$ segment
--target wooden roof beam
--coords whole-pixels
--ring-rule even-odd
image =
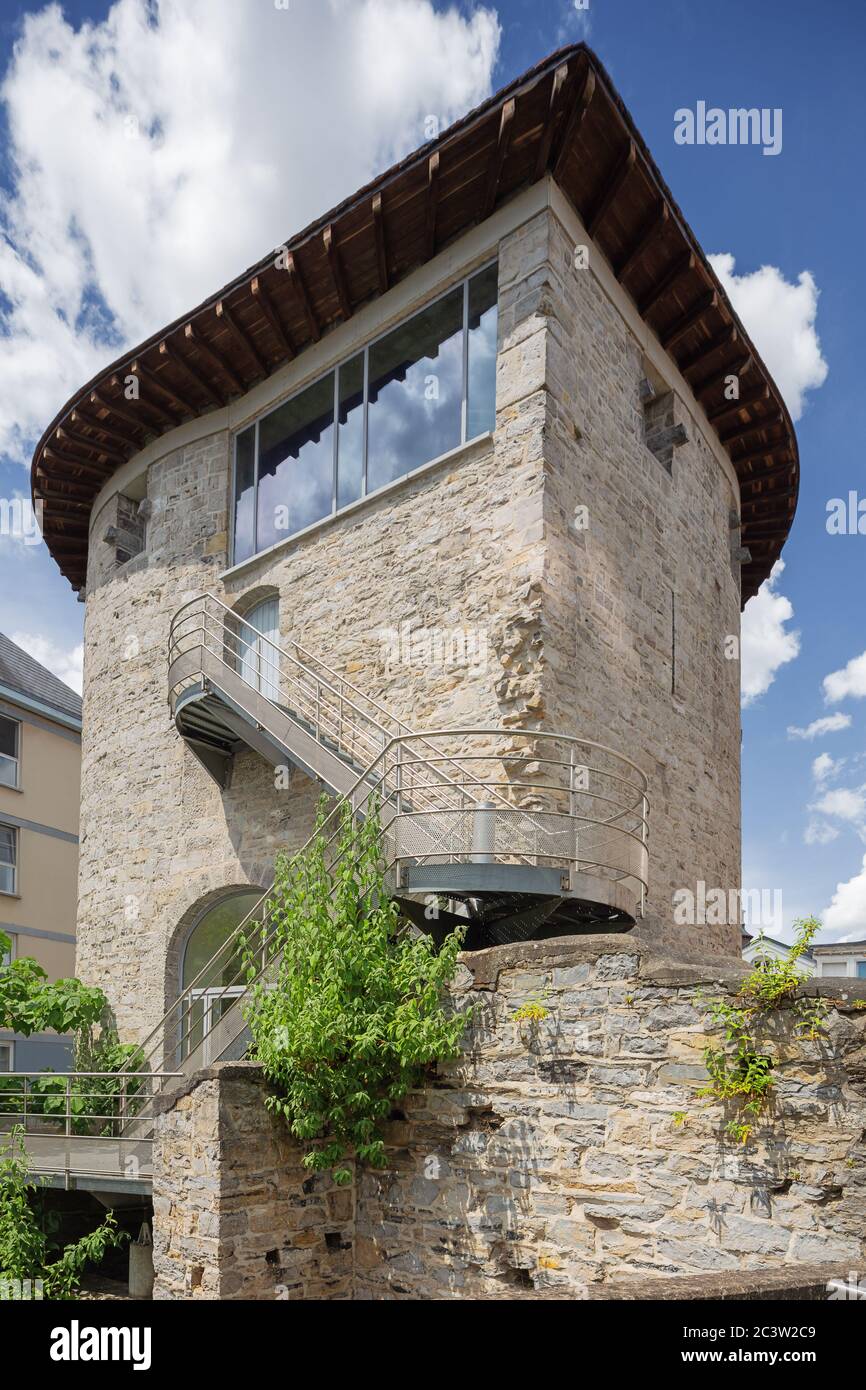
[[[352,309],[347,287],[344,270],[334,232],[333,224],[329,224],[323,231],[323,244],[337,298],[343,318],[347,319],[351,317]]]
[[[65,478],[56,478],[46,472],[40,464],[36,471],[36,483],[40,490],[49,487],[58,495],[68,495],[71,499],[82,500],[90,505],[95,494],[92,489],[81,483],[75,483]],[[61,494],[58,490],[61,486],[66,490]]]
[[[143,435],[145,439],[137,441],[135,447],[139,448],[152,436],[153,428],[151,424],[140,416],[114,402],[110,403],[95,390],[90,393],[89,402],[98,409],[107,411],[128,424]]]
[[[321,329],[318,319],[314,310],[299,266],[293,254],[289,252],[286,267],[294,293],[300,304],[306,320],[310,337],[315,343],[321,339]]]
[[[596,88],[596,77],[593,67],[588,65],[580,94],[571,112],[563,135],[558,145],[553,168],[554,177],[559,181],[573,146],[590,107]]]
[[[243,348],[254,363],[258,373],[264,377],[270,374],[270,369],[266,364],[249,334],[238,321],[232,310],[224,300],[220,300],[216,305],[216,315],[228,328],[232,336]]]
[[[101,455],[111,463],[115,464],[125,462],[128,455],[116,449],[110,445],[103,445],[98,441],[86,438],[70,430],[65,426],[58,426],[55,432],[54,437],[59,446],[75,453],[81,451],[85,453],[85,462],[89,462],[91,454]]]
[[[793,475],[795,466],[793,461],[788,461],[748,474],[738,475],[738,481],[741,489],[757,485],[763,487],[765,483],[783,482]]]
[[[234,369],[216,347],[210,344],[195,327],[193,323],[189,321],[184,328],[185,341],[196,349],[201,356],[208,362],[210,366],[228,382],[232,392],[239,394],[245,393],[246,388],[243,382]]]
[[[294,358],[295,353],[284,326],[266,289],[260,276],[256,275],[250,282],[250,290],[278,343],[285,356],[290,360]]]
[[[713,408],[706,410],[708,420],[714,424],[723,419],[755,404],[769,400],[770,396],[769,384],[763,382],[736,400],[727,400]]]
[[[790,463],[790,466],[794,467],[794,461],[791,457],[791,445],[786,442],[763,449],[732,459],[733,464],[737,469],[748,466],[756,462],[770,461],[785,456],[781,461]]]
[[[564,110],[564,96],[568,74],[568,63],[562,63],[555,71],[552,83],[547,116],[537,151],[534,175],[534,181],[539,180],[547,171],[553,140]]]
[[[636,164],[637,153],[634,140],[630,140],[626,149],[616,163],[585,223],[589,235],[593,236]]]
[[[64,469],[75,469],[87,476],[91,477],[101,485],[110,475],[113,470],[110,466],[100,467],[92,463],[84,462],[72,456],[68,452],[63,453],[51,446],[47,445],[43,448],[42,457],[46,460],[55,462]]]
[[[720,442],[725,445],[731,444],[750,434],[768,430],[784,423],[781,410],[777,410],[771,414],[748,422],[743,422],[719,435]]]
[[[732,322],[682,360],[678,362],[679,370],[685,375],[711,355],[725,346],[737,344],[739,337],[739,330]]]
[[[127,434],[113,429],[107,425],[103,421],[88,414],[83,414],[80,409],[76,407],[72,411],[69,418],[72,424],[80,425],[100,433],[110,442],[119,445],[122,450],[137,451],[141,445]]]
[[[692,386],[693,393],[697,397],[705,392],[722,384],[730,376],[740,377],[750,370],[754,360],[750,353],[745,353],[730,363],[721,365]]]
[[[652,211],[643,224],[631,246],[615,269],[616,278],[622,281],[638,263],[655,240],[664,233],[670,218],[670,210],[666,201],[657,201]]]
[[[225,405],[226,401],[224,396],[215,389],[213,385],[202,376],[194,366],[190,363],[175,349],[166,340],[162,340],[159,345],[159,356],[190,378],[202,392],[207,400],[217,407]]]
[[[63,508],[69,508],[76,512],[82,512],[89,515],[92,509],[92,502],[85,502],[51,491],[40,491],[39,497],[48,508],[53,504],[62,503]],[[49,520],[51,515],[49,510]]]
[[[502,105],[497,141],[488,172],[481,214],[482,221],[491,215],[495,207],[504,162],[508,152],[516,108],[516,101],[512,96]]]
[[[718,306],[718,294],[714,289],[701,296],[689,309],[682,314],[666,329],[659,333],[659,339],[663,347],[669,351],[697,324],[701,321],[705,314]]]
[[[139,359],[133,362],[131,370],[141,383],[165,398],[174,409],[179,412],[182,418],[196,414],[200,411],[198,405],[187,398],[181,396],[155,373],[145,366]]]
[[[427,256],[432,259],[436,251],[438,202],[439,198],[440,160],[439,151],[434,151],[429,158],[427,168],[426,229],[425,228]]]
[[[382,199],[381,193],[377,193],[372,199],[371,212],[376,252],[376,259],[380,294],[385,294],[390,287],[390,280],[388,268],[386,240]]]
[[[681,278],[695,269],[697,262],[697,257],[693,251],[687,250],[675,259],[666,271],[639,303],[638,308],[642,317],[646,317],[659,302]]]
[[[138,397],[133,399],[136,406],[150,412],[157,420],[160,431],[175,426],[178,422],[175,416],[159,403],[148,397],[143,397],[139,391]],[[113,375],[110,383],[112,387],[125,390],[125,385],[121,381],[118,375]],[[125,376],[134,375],[140,387],[143,379],[129,367],[125,372]]]

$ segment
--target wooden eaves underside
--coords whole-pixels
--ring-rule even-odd
[[[32,496],[43,503],[43,533],[50,551],[75,589],[85,583],[89,514],[94,497],[115,469],[150,441],[181,423],[241,396],[494,211],[498,205],[549,173],[555,177],[643,316],[690,383],[731,458],[741,486],[742,543],[752,554],[742,570],[742,601],[756,593],[780,552],[795,513],[799,480],[798,446],[786,406],[599,61],[584,44],[559,51],[285,244],[284,266],[275,267],[275,250],[213,296],[105,369],[65,404],[39,441],[32,464]],[[734,371],[740,378],[740,401],[724,400],[724,378]],[[126,400],[122,384],[129,373],[138,377],[140,399]]]

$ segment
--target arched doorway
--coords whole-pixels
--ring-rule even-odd
[[[235,889],[205,905],[194,919],[184,946],[181,965],[181,994],[186,995],[181,1023],[181,1058],[185,1057],[205,1039],[244,990],[240,960],[231,940],[237,928],[261,898],[261,890],[255,887],[248,889]]]
[[[260,602],[242,616],[239,626],[239,637],[238,642],[240,675],[248,684],[272,701],[279,701],[280,668],[278,644],[279,640],[279,602],[277,597],[269,597]]]

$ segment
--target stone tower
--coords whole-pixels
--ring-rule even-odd
[[[221,740],[208,722],[209,682],[203,680],[199,724],[182,726],[167,676],[173,619],[202,593],[230,611],[224,631],[238,633],[240,667],[263,700],[285,709],[262,659],[260,640],[288,651],[327,688],[396,728],[551,733],[613,748],[648,779],[648,879],[636,931],[684,935],[692,948],[737,956],[740,924],[674,926],[672,895],[700,884],[736,891],[740,873],[739,611],[779,554],[796,502],[797,446],[785,406],[597,58],[582,44],[556,54],[181,319],[105,370],[66,405],[40,441],[33,464],[33,494],[45,504],[45,537],[64,573],[86,596],[86,625],[78,973],[108,992],[124,1037],[144,1037],[188,982],[191,954],[219,944],[220,916],[268,886],[275,851],[305,843],[325,776],[316,760],[270,757],[252,718],[245,738],[229,700]],[[440,649],[455,637],[475,644],[473,660]],[[740,395],[724,394],[733,373]]]

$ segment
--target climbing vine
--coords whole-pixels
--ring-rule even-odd
[[[379,817],[374,808],[360,826],[346,807],[341,823],[335,863],[330,863],[321,828],[325,807],[319,813],[319,833],[304,856],[277,858],[274,887],[264,917],[266,928],[243,942],[242,949],[251,992],[246,1016],[253,1038],[253,1051],[273,1089],[267,1103],[306,1147],[303,1163],[312,1170],[332,1169],[337,1183],[351,1180],[344,1161],[351,1156],[377,1167],[386,1163],[382,1126],[393,1106],[421,1079],[427,1066],[457,1057],[468,1014],[447,1011],[443,993],[455,973],[463,932],[452,931],[437,949],[429,936],[409,934],[384,884]],[[264,949],[271,963],[262,979],[256,980]]]
[[[710,1015],[716,1025],[725,1031],[725,1046],[718,1048],[708,1045],[702,1054],[709,1076],[709,1083],[698,1092],[699,1096],[733,1104],[736,1113],[725,1126],[728,1138],[745,1144],[751,1135],[754,1122],[768,1108],[774,1085],[772,1059],[761,1047],[760,1039],[770,1016],[784,1006],[793,1011],[795,1036],[813,1041],[823,1035],[827,1007],[822,1000],[794,997],[804,980],[796,965],[822,926],[818,919],[810,917],[794,922],[795,940],[785,959],[767,958],[761,961],[743,982],[734,1000],[717,998],[709,1002]]]

